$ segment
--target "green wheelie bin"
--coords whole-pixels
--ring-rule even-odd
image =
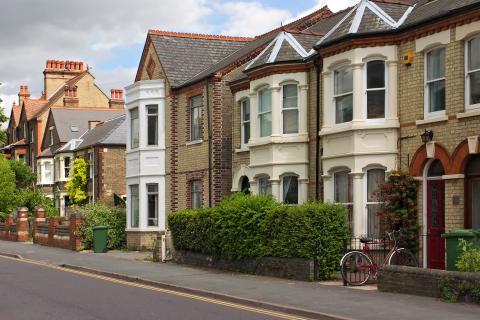
[[[480,230],[462,229],[458,229],[456,230],[452,230],[447,233],[441,235],[446,239],[447,265],[447,271],[458,271],[456,263],[461,253],[459,247],[460,239],[463,239],[469,243],[473,244],[473,247],[480,248]]]
[[[93,245],[94,253],[103,253],[107,252],[107,235],[108,227],[104,226],[96,226],[94,227],[93,228]]]

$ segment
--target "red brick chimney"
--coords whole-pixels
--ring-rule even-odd
[[[111,97],[109,100],[109,104],[110,108],[124,108],[125,101],[123,95],[123,89],[111,89]]]
[[[76,76],[80,73],[84,72],[84,63],[80,61],[47,60],[44,72],[44,91],[47,98],[51,96],[60,86],[70,79]]]
[[[64,99],[63,99],[65,108],[66,107],[77,107],[79,104],[79,100],[77,96],[77,88],[78,87],[74,86],[65,85],[64,90]]]
[[[18,94],[19,100],[19,105],[23,105],[22,104],[25,98],[29,98],[30,96],[29,90],[27,85],[20,85],[20,90]]]

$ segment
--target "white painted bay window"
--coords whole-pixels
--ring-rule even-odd
[[[190,99],[190,141],[197,141],[202,140],[202,115],[201,111],[202,103],[202,96],[195,96]]]
[[[480,107],[480,37],[476,37],[466,42],[467,62],[466,61],[467,72],[466,76],[467,80],[466,87],[467,95],[466,100],[467,107],[472,108],[476,108]]]
[[[298,86],[295,84],[288,84],[283,86],[283,103],[282,107],[283,129],[283,134],[291,134],[298,133],[299,122],[298,99]]]
[[[148,225],[149,227],[154,226],[158,226],[158,199],[159,201],[158,194],[158,184],[147,184],[147,188],[148,210]]]
[[[64,157],[64,178],[67,179],[69,177],[70,173],[70,168],[71,158],[69,157]]]
[[[344,67],[334,71],[334,94],[335,116],[335,123],[338,124],[344,123],[352,121],[353,117],[353,72],[351,67]]]
[[[147,145],[150,146],[154,146],[158,145],[158,105],[148,105],[146,106],[147,112]]]
[[[250,138],[250,103],[249,99],[245,99],[241,101],[241,115],[242,121],[241,125],[242,125],[241,133],[242,147],[244,147],[249,142]]]
[[[384,230],[381,222],[381,218],[378,214],[382,208],[383,203],[380,201],[381,196],[379,192],[381,184],[385,182],[385,169],[371,169],[367,171],[367,200],[366,204],[367,214],[367,235],[374,237],[383,237]]]
[[[282,179],[283,199],[282,199],[284,203],[289,204],[298,204],[299,192],[298,177],[296,176],[284,176]]]
[[[132,228],[135,228],[139,227],[139,186],[137,185],[130,185],[130,223]]]
[[[366,64],[366,95],[367,105],[366,103],[367,111],[367,119],[381,119],[385,118],[386,92],[386,74],[385,61],[375,60],[376,61],[371,61]]]
[[[258,97],[258,109],[259,131],[259,137],[265,137],[272,135],[272,95],[271,90],[267,89],[259,90]]]
[[[52,164],[50,161],[46,161],[45,163],[44,161],[44,167],[45,179],[45,183],[49,184],[53,183],[52,168]]]
[[[437,48],[426,53],[426,73],[425,80],[426,78],[425,86],[426,90],[425,94],[426,100],[425,113],[425,117],[444,115],[446,103],[445,88],[445,48]]]
[[[135,108],[130,110],[130,136],[131,140],[130,141],[131,149],[134,149],[139,147],[139,113],[138,108]]]

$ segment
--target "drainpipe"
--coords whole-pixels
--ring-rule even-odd
[[[93,147],[92,156],[92,168],[93,166],[92,175],[92,203],[96,202],[95,201],[95,146]]]
[[[317,85],[316,96],[316,130],[315,134],[316,138],[316,147],[315,166],[316,170],[315,171],[315,184],[316,182],[315,191],[315,197],[316,201],[320,201],[320,190],[319,186],[320,180],[320,172],[321,168],[320,161],[321,154],[320,145],[320,138],[319,134],[320,130],[320,97],[320,74],[322,70],[323,66],[323,61],[320,55],[317,60],[315,59],[314,63],[316,74],[316,81]]]
[[[209,207],[212,207],[212,148],[212,135],[211,118],[210,111],[209,90],[209,86],[208,79],[209,78],[205,79],[206,101],[207,116],[208,138],[208,201]]]

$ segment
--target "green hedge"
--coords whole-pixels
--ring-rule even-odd
[[[115,249],[124,248],[126,244],[126,233],[125,229],[126,225],[126,216],[125,209],[120,207],[111,207],[96,203],[85,205],[87,206],[77,208],[78,213],[82,214],[82,223],[79,230],[82,241],[82,245],[84,249],[89,249],[93,247],[93,226],[108,226],[107,239],[107,245],[108,249]]]
[[[312,258],[317,259],[319,267],[318,274],[319,278],[329,278],[338,269],[339,261],[343,253],[343,243],[348,235],[348,228],[346,224],[346,208],[340,205],[317,203],[308,203],[297,206],[289,206],[281,204],[266,196],[253,196],[241,194],[237,194],[225,200],[217,208],[180,211],[169,215],[169,226],[172,232],[176,250],[185,250],[220,256],[233,259],[271,256],[275,257]]]

